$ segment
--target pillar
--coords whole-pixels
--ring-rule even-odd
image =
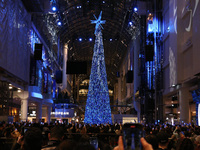
[[[76,98],[79,103],[79,92],[80,88],[79,90],[80,86],[80,82],[78,80],[77,87],[77,98]]]
[[[67,64],[68,50],[68,44],[66,44],[64,45],[63,54],[64,52],[63,57],[63,68],[64,68],[62,72],[63,74],[63,75],[62,82],[63,80],[62,85],[63,85],[62,89],[67,89],[67,76],[66,72]]]
[[[127,97],[126,95],[127,98],[131,97],[131,85],[132,87],[131,83],[127,83],[126,87],[127,85]]]
[[[121,104],[121,91],[122,93],[121,88],[121,75],[118,79],[118,104],[122,105]]]
[[[23,91],[20,93],[16,93],[17,96],[20,97],[21,101],[21,121],[26,122],[27,120],[28,107],[28,103],[29,93],[28,91]]]
[[[139,69],[139,65],[138,63],[139,59],[140,43],[140,37],[138,36],[134,41],[134,48],[133,46],[134,54],[134,93],[133,91],[134,96],[132,97],[134,97],[133,101],[134,107],[137,112],[138,123],[139,121],[140,123],[141,117],[141,110],[140,101],[136,101],[135,96],[136,91],[140,89],[138,89],[140,85]]]
[[[121,84],[122,86],[121,79],[121,75],[118,79],[118,93],[117,91],[118,97],[118,105],[122,105],[121,94],[122,96],[121,91],[122,93],[121,88]],[[121,108],[119,107],[117,107],[118,112],[121,114]]]
[[[184,84],[180,89],[179,92],[179,96],[180,112],[180,122],[189,123],[189,91],[188,86],[187,88]]]
[[[27,120],[28,106],[28,98],[26,99],[21,99],[21,120],[22,122],[26,122]]]
[[[40,123],[42,119],[42,102],[38,102],[36,108],[36,123]]]
[[[47,116],[46,114],[47,118],[47,123],[50,123],[51,119],[51,110],[52,106],[50,105],[51,106],[47,106]]]

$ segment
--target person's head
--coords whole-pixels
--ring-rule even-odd
[[[161,146],[167,146],[169,141],[169,136],[166,132],[162,131],[160,132],[158,132],[156,136],[158,140],[158,144]]]
[[[195,137],[195,142],[198,144],[200,144],[200,135],[199,135]]]
[[[35,127],[33,127],[29,128],[25,133],[24,136],[24,140],[23,149],[26,150],[41,150],[42,144],[42,133],[40,129]]]
[[[107,143],[103,142],[99,140],[98,143],[98,148],[101,150],[112,150],[111,146]]]
[[[49,137],[50,140],[60,140],[61,141],[63,139],[64,135],[64,131],[62,127],[56,126],[54,127],[50,130]]]
[[[9,127],[7,127],[4,132],[4,136],[8,138],[12,137],[11,136],[11,128]]]
[[[194,145],[190,139],[188,138],[184,138],[181,143],[178,149],[179,150],[194,150]]]
[[[147,142],[152,145],[153,149],[157,149],[158,147],[158,141],[155,135],[151,134],[148,135],[144,137]]]
[[[58,147],[57,150],[70,150],[74,149],[74,148],[76,144],[76,142],[72,140],[65,140],[61,142]]]
[[[88,142],[82,143],[84,142],[79,142],[76,146],[74,150],[95,150],[94,146],[93,146],[89,143]]]

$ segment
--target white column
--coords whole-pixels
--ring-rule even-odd
[[[127,97],[126,95],[127,98],[131,97],[131,88],[132,84],[130,83],[128,83],[126,84],[127,88]]]
[[[28,91],[24,91],[20,93],[18,93],[16,92],[15,94],[20,97],[21,101],[21,121],[26,122],[27,120],[28,107],[28,103],[29,93]]]
[[[36,123],[41,122],[42,116],[42,102],[38,102],[36,108]]]
[[[64,52],[63,57],[63,80],[62,85],[63,85],[62,89],[66,89],[67,87],[67,76],[66,72],[67,64],[68,50],[68,44],[66,44],[64,45],[63,54]]]
[[[49,124],[51,120],[51,110],[52,106],[47,106],[47,123]]]
[[[180,88],[179,92],[179,96],[180,112],[180,122],[183,123],[181,122],[185,123],[189,123],[189,92],[188,87],[183,86],[183,87]]]
[[[26,99],[21,99],[21,120],[22,122],[26,122],[27,120],[28,106],[28,98]]]

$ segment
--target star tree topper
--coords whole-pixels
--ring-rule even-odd
[[[96,20],[91,20],[92,25],[93,24],[96,24],[95,29],[95,33],[94,33],[96,36],[97,31],[99,27],[99,26],[103,29],[102,25],[100,24],[105,24],[106,20],[101,20],[102,12],[101,10],[99,17],[98,16],[98,20],[94,14],[94,16]]]

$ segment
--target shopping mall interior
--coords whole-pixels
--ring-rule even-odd
[[[103,0],[0,0],[0,98],[0,121],[13,122],[27,121],[32,122],[53,122],[57,121],[69,123],[86,121],[86,114],[92,114],[92,107],[100,113],[104,111],[101,107],[107,104],[111,119],[111,123],[139,122],[144,123],[167,123],[171,124],[186,123],[199,124],[200,80],[200,61],[199,57],[200,37],[200,5],[198,0]],[[99,95],[100,99],[92,97],[97,93],[106,90],[105,96]],[[95,51],[101,51],[97,58]],[[104,99],[107,95],[108,99]]]

